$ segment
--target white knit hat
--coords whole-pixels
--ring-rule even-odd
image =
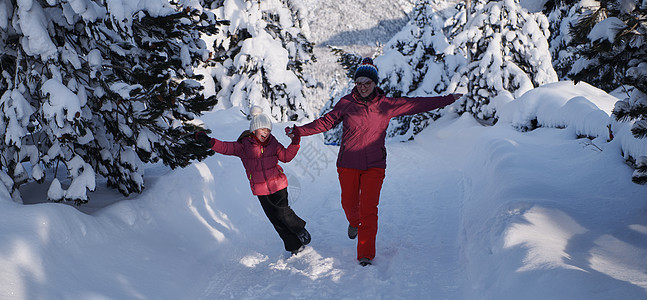
[[[272,122],[269,116],[265,114],[262,113],[263,109],[259,106],[253,106],[250,110],[250,114],[252,117],[250,124],[250,131],[254,131],[261,128],[266,128],[270,130],[272,129]]]

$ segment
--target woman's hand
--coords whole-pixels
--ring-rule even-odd
[[[299,127],[293,126],[292,128],[288,127],[285,128],[286,134],[286,135],[292,139],[292,144],[297,145],[300,143],[301,134],[298,128]]]

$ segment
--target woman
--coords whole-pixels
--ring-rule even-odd
[[[351,93],[341,98],[331,111],[310,123],[285,129],[289,136],[295,135],[306,136],[328,131],[343,121],[343,129],[337,164],[341,193],[341,203],[349,223],[348,236],[352,239],[358,237],[357,258],[362,266],[370,265],[375,256],[379,197],[386,169],[386,151],[385,144],[386,130],[391,118],[403,115],[411,115],[443,107],[452,103],[463,95],[457,94],[435,97],[395,98],[387,97],[377,85],[378,79],[378,72],[371,58],[364,58],[354,75],[355,86]]]

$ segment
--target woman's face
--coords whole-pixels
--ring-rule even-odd
[[[370,79],[366,77],[358,77],[355,83],[358,90],[358,91],[362,97],[366,98],[367,97],[372,93],[376,86],[376,83]]]
[[[254,134],[259,141],[264,142],[269,138],[271,130],[267,128],[260,128],[256,130],[255,129]]]

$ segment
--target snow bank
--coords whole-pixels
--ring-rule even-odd
[[[631,192],[615,185],[620,181],[630,181],[631,170],[623,162],[615,149],[618,143],[596,140],[597,146],[574,138],[572,129],[539,128],[530,132],[519,132],[505,123],[498,123],[490,130],[484,130],[475,143],[466,162],[468,170],[461,213],[464,254],[471,290],[466,293],[465,299],[573,299],[585,296],[600,299],[615,297],[637,299],[647,292],[647,264],[638,258],[647,254],[647,250],[632,240],[622,238],[634,235],[632,226],[642,228],[644,223],[638,215],[630,212],[632,207],[643,206],[646,199],[643,186],[633,185]],[[615,245],[619,246],[617,253],[610,250]],[[542,98],[546,101],[560,101],[552,98]],[[610,282],[619,278],[618,285]]]
[[[283,166],[290,179],[291,206],[307,222],[314,241],[300,256],[288,256],[250,189],[239,158],[216,155],[173,172],[160,165],[147,165],[147,189],[141,194],[125,198],[99,181],[90,202],[112,203],[87,214],[67,205],[48,203],[23,205],[12,202],[7,190],[0,184],[0,298],[17,299],[173,299],[286,298],[338,299],[347,298],[540,299],[604,298],[643,299],[647,294],[647,247],[644,242],[647,232],[644,214],[647,187],[631,183],[631,171],[617,151],[619,136],[611,142],[598,138],[595,146],[577,138],[575,132],[596,133],[596,126],[585,125],[587,117],[579,115],[579,109],[609,113],[611,100],[590,87],[566,82],[537,88],[518,99],[499,102],[502,120],[494,126],[481,126],[472,116],[447,114],[418,135],[413,142],[388,144],[388,168],[380,205],[380,228],[375,265],[365,268],[356,264],[355,243],[345,235],[347,223],[339,202],[339,189],[334,161],[337,148],[324,145],[321,136],[304,137],[296,160]],[[250,124],[238,107],[206,113],[203,118],[212,136],[231,142]],[[33,203],[48,192],[34,193],[40,186],[25,184],[21,194]],[[513,128],[534,118],[546,125],[525,133]],[[285,145],[290,141],[281,131],[290,124],[275,124],[274,135]]]
[[[520,97],[512,101],[504,103],[496,108],[497,114],[500,122],[509,123],[518,128],[529,129],[540,127],[564,128],[572,125],[577,134],[594,137],[608,135],[607,125],[611,122],[610,116],[613,106],[618,99],[584,82],[576,84],[569,80],[545,85],[531,90],[525,93]]]
[[[619,99],[607,93],[584,82],[576,84],[569,80],[545,85],[529,91],[513,101],[510,97],[505,101],[493,101],[493,106],[496,110],[500,122],[508,123],[517,128],[524,130],[533,129],[537,127],[568,128],[577,136],[584,136],[593,139],[599,138],[605,141],[609,141],[613,138],[618,139],[626,159],[629,155],[634,158],[647,155],[647,139],[636,139],[630,132],[631,122],[617,122],[612,115],[613,107]]]

